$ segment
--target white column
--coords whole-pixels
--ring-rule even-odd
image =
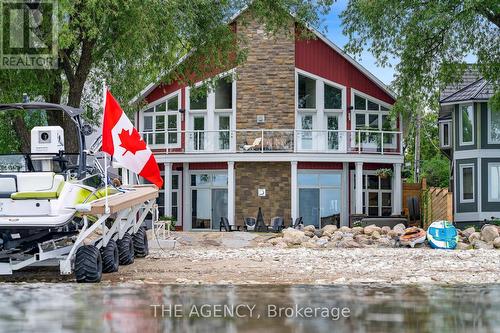
[[[393,208],[392,215],[400,215],[402,211],[402,181],[401,174],[402,164],[400,163],[396,163],[392,166],[394,166],[393,175],[393,187],[394,185],[393,192],[394,197],[393,200]]]
[[[356,169],[355,168],[356,182],[355,196],[356,202],[356,208],[355,210],[356,214],[363,214],[363,180],[363,163],[361,162],[357,162],[355,163]]]
[[[348,198],[349,188],[349,163],[347,162],[343,162],[343,167],[341,187],[341,193],[345,193],[344,198]],[[341,226],[349,226],[349,200],[342,200],[341,213]]]
[[[297,219],[299,214],[298,209],[298,201],[297,194],[298,196],[297,168],[298,162],[296,161],[292,161],[291,164],[291,217],[294,223],[296,219]]]
[[[183,230],[192,230],[191,212],[190,187],[189,163],[183,163],[183,183],[182,190],[183,202],[182,200],[183,209],[182,222]]]
[[[235,225],[235,178],[234,161],[228,161],[228,214],[228,218],[229,222],[231,225]]]
[[[164,164],[164,196],[165,214],[166,216],[170,216],[172,215],[171,204],[172,190],[171,192],[172,186],[172,163],[168,162]]]

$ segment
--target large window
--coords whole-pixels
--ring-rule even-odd
[[[474,144],[474,113],[472,104],[468,104],[466,105],[460,105],[459,108],[460,113],[459,115],[460,123],[459,121],[460,130],[459,128],[460,138],[460,145],[470,145]]]
[[[488,143],[491,144],[500,144],[500,109],[498,109],[494,110],[490,107],[488,111],[488,122],[489,126],[488,131]]]
[[[180,119],[178,111],[179,101],[179,94],[175,93],[166,99],[152,105],[142,112],[142,127],[143,137],[146,142],[151,145],[165,145],[172,148],[179,147],[180,141]]]
[[[217,84],[215,90],[215,110],[232,110],[232,82],[228,82],[225,78],[217,81]]]
[[[460,171],[460,203],[470,203],[474,202],[475,198],[474,194],[475,190],[475,186],[474,171],[475,169],[474,164],[461,164],[459,169]]]
[[[324,86],[324,109],[327,110],[341,110],[342,108],[342,90],[338,88],[325,83]]]
[[[207,110],[207,95],[206,91],[202,90],[204,89],[200,87],[198,88],[191,88],[190,91],[190,109],[193,110]]]
[[[381,177],[376,175],[372,172],[367,171],[363,176],[363,213],[369,216],[391,216],[392,212],[392,177],[389,176],[385,177]],[[352,182],[354,189],[352,192],[352,212],[356,211],[354,206],[355,202],[354,195],[355,197],[356,184],[355,175],[353,172],[352,177]]]
[[[340,220],[340,215],[342,198],[341,187],[341,172],[325,172],[321,173],[304,171],[298,174],[299,214],[303,219],[305,225],[314,225],[319,228],[329,224],[337,224]]]
[[[298,76],[298,109],[316,109],[316,80],[313,79],[300,74]]]
[[[380,103],[366,98],[357,94],[354,94],[354,128],[358,130],[387,131],[396,131],[396,124],[395,120],[391,118],[388,108]],[[368,132],[361,135],[362,142],[365,144],[377,144],[379,147],[382,140],[382,134],[378,133],[368,133]],[[394,146],[396,142],[396,138],[395,134],[388,134],[384,133],[383,140],[384,145],[389,147]]]
[[[488,189],[488,201],[491,202],[500,202],[500,163],[496,162],[497,163],[488,163],[488,182],[489,186]]]

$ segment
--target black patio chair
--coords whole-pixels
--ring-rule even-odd
[[[225,217],[221,217],[220,224],[220,230],[221,232],[223,228],[226,232],[236,231],[240,231],[240,226],[238,226],[230,225],[228,219]]]
[[[268,232],[276,232],[274,233],[281,232],[284,228],[284,221],[283,217],[281,217],[277,216],[272,218],[270,225],[266,225],[267,231]]]
[[[244,230],[247,231],[255,231],[256,225],[256,218],[251,217],[248,217],[244,218]]]
[[[300,226],[303,225],[303,219],[302,217],[298,217],[298,219],[297,217],[294,224],[292,219],[292,222],[290,226],[291,227],[295,229],[300,229]]]

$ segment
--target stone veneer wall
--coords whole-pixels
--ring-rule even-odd
[[[269,129],[273,128],[284,129],[293,129],[295,120],[294,102],[295,88],[295,56],[294,25],[291,20],[289,36],[284,31],[274,36],[267,36],[264,28],[256,20],[252,19],[250,11],[242,15],[237,24],[237,33],[242,35],[246,42],[244,46],[248,48],[247,61],[237,69],[238,78],[237,85],[237,114],[236,125],[237,129]],[[265,115],[265,124],[257,124],[256,115]]]
[[[235,205],[236,225],[244,225],[244,217],[257,217],[258,209],[261,206],[264,217],[265,223],[269,224],[272,217],[277,216],[283,216],[285,220],[285,224],[289,226],[291,214],[291,165],[287,162],[237,162],[235,165],[235,178],[236,186]],[[266,188],[266,197],[258,197],[258,188]]]

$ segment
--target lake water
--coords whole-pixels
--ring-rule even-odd
[[[0,283],[0,332],[121,332],[211,332],[367,332],[500,332],[500,285],[439,287],[435,286],[208,286],[189,286],[118,284],[105,284],[87,285],[66,283],[62,284],[22,284]]]

